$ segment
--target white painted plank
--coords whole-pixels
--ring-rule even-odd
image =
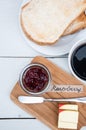
[[[35,120],[31,119],[10,119],[8,120],[0,120],[0,130],[26,130],[24,129],[29,130],[49,130],[51,129],[38,120],[34,119]],[[81,130],[86,130],[86,126],[85,126],[80,129]]]
[[[30,64],[31,58],[0,58],[0,118],[12,117],[16,118],[21,117],[33,117],[29,114],[28,114],[22,110],[18,107],[11,101],[9,96],[11,91],[13,88],[13,87],[17,81],[19,77],[19,74],[23,67],[25,67],[29,62]],[[55,59],[50,59],[52,62],[58,65],[66,71],[70,72],[69,71],[67,61],[67,59],[63,58],[53,58]]]
[[[27,120],[23,119],[24,120],[18,119],[19,120],[15,119],[17,120],[0,120],[0,130],[50,130],[50,128],[49,128],[45,125],[39,121],[35,119],[33,120],[34,119],[29,120],[31,119],[25,119]]]
[[[84,126],[79,130],[86,130],[86,126]]]
[[[11,101],[9,95],[10,97],[10,93],[13,87],[17,81],[19,77],[19,74],[22,68],[29,62],[30,62],[30,59],[0,59],[0,118],[13,117],[33,117],[29,115],[18,107]]]

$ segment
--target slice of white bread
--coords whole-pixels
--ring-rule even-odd
[[[67,27],[86,9],[86,0],[32,0],[22,8],[21,15],[21,25],[24,31],[28,38],[30,38],[37,43],[41,45],[46,45],[46,44],[50,45],[55,43],[63,34]]]
[[[85,13],[82,13],[76,20],[75,19],[73,23],[71,23],[71,24],[65,31],[63,35],[66,35],[74,33],[82,29],[86,28],[86,17]]]

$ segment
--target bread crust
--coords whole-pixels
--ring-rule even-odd
[[[30,34],[27,33],[23,25],[22,18],[22,13],[20,15],[20,23],[23,31],[27,38],[39,45],[43,46],[47,45],[51,44],[49,45],[55,44],[53,43],[49,44],[51,43],[47,43],[39,42],[33,39]],[[22,7],[22,11],[23,11],[23,9],[31,2],[29,2]]]
[[[52,42],[40,42],[36,40],[33,38],[32,37],[29,33],[28,34],[23,24],[22,17],[22,13],[23,9],[27,7],[30,2],[29,2],[23,6],[21,11],[20,18],[20,23],[23,31],[27,38],[36,43],[39,45],[43,46],[47,45],[51,45],[55,44],[58,40],[58,38],[56,41]],[[86,27],[86,22],[85,25],[83,28],[81,27],[78,28],[80,29],[77,28],[71,32],[67,32],[67,30],[71,25],[74,21],[75,23],[75,19],[73,20],[72,20],[70,24],[68,26],[64,31],[62,35],[60,36],[62,36],[66,35],[71,34],[77,31]],[[81,14],[79,14],[76,19],[80,16],[79,15],[81,15],[84,10],[84,8],[81,12]]]
[[[82,29],[86,28],[86,16],[84,12],[75,20],[73,21],[75,22],[71,23],[71,24],[65,31],[63,35],[63,36],[67,35],[72,34]]]
[[[23,31],[27,38],[39,45],[43,46],[48,45],[52,45],[56,43],[56,40],[55,43],[49,43],[45,42],[47,43],[43,42],[39,42],[33,39],[30,34],[27,33],[23,25],[22,21],[22,17],[20,15],[20,23]]]

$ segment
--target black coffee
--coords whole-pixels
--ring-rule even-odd
[[[81,78],[81,79],[86,80],[86,44],[82,45],[80,45],[73,53],[72,57],[71,58],[71,62],[72,68],[76,75]]]

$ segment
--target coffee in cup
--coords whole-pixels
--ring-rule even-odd
[[[85,40],[81,40],[79,41],[74,45],[70,51],[68,59],[69,63],[69,67],[72,73],[76,78],[85,83],[86,83],[86,38]]]

